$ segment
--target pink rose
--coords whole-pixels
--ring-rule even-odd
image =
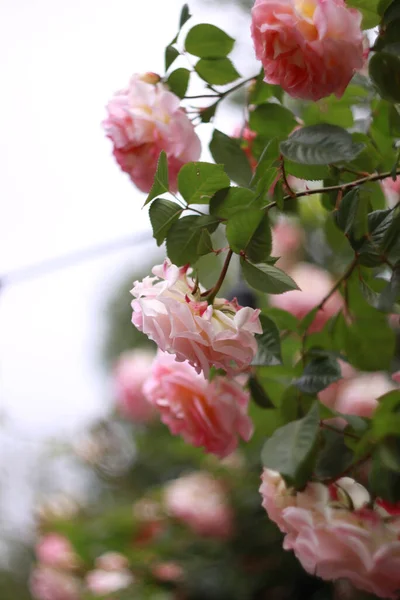
[[[37,566],[32,572],[30,576],[29,585],[32,596],[37,600],[80,600],[82,596],[79,581],[70,575],[46,566]]]
[[[207,378],[211,366],[223,369],[229,374],[235,374],[246,369],[252,361],[257,351],[257,344],[254,335],[262,332],[261,324],[258,316],[260,311],[247,307],[240,307],[235,300],[231,301],[216,298],[212,305],[202,301],[198,293],[193,294],[194,282],[188,275],[188,266],[179,268],[166,259],[163,265],[155,266],[152,271],[155,277],[145,277],[142,282],[136,281],[131,292],[135,298],[132,303],[133,312],[132,319],[133,324],[155,342],[162,351],[175,354],[178,361],[188,360],[198,371],[203,370]]]
[[[129,562],[127,558],[123,554],[116,552],[107,552],[96,558],[96,567],[103,570],[110,571],[121,571],[125,569],[129,566]]]
[[[196,373],[195,369],[187,362],[179,363],[169,354],[159,353],[153,365],[152,377],[145,383],[144,390],[148,399],[160,412],[162,422],[168,426],[173,435],[181,434],[185,441],[197,447],[203,447],[209,452],[222,458],[230,454],[237,448],[239,436],[248,442],[253,432],[253,425],[247,414],[249,395],[238,382],[218,375],[210,382],[201,374]]]
[[[78,558],[69,540],[63,536],[56,533],[49,533],[40,539],[36,546],[35,551],[38,561],[47,566],[62,569],[74,569],[78,563]]]
[[[293,551],[305,570],[326,580],[348,579],[358,588],[385,598],[397,598],[400,587],[400,518],[394,514],[390,520],[381,516],[378,510],[369,508],[370,499],[367,490],[350,478],[339,479],[335,484],[328,486],[317,483],[309,483],[301,493],[287,488],[279,474],[264,469],[260,491],[263,497],[263,505],[271,518],[285,534],[284,549]]]
[[[333,287],[334,283],[327,272],[316,266],[306,263],[300,263],[291,270],[289,274],[296,282],[300,289],[287,292],[283,294],[270,297],[270,304],[276,307],[287,311],[301,320],[314,308],[320,303]],[[318,311],[309,329],[310,334],[321,330],[329,319],[335,315],[343,306],[343,301],[341,295],[336,291],[324,305],[323,309]]]
[[[148,423],[154,416],[155,412],[153,408],[146,398],[142,390],[144,382],[150,373],[154,356],[151,352],[137,351],[123,353],[118,360],[114,370],[114,380],[118,409],[126,416],[134,422],[141,423]]]
[[[329,408],[337,410],[336,405],[337,399],[338,399],[343,388],[348,380],[353,377],[356,376],[357,372],[350,364],[339,359],[339,363],[341,371],[341,376],[342,378],[336,381],[320,392],[319,392],[318,396],[319,400]]]
[[[279,85],[292,97],[316,101],[333,93],[338,97],[342,96],[355,71],[363,67],[363,36],[360,28],[362,16],[359,11],[347,7],[344,0],[256,0],[252,12],[252,23],[251,30],[257,59],[263,63],[266,83]]]
[[[226,538],[231,536],[233,532],[233,511],[229,504],[223,484],[205,472],[195,472],[170,482],[165,489],[165,500],[166,508],[171,516],[182,521],[199,535],[220,538]]]
[[[298,259],[298,255],[302,245],[303,239],[303,231],[298,225],[286,219],[279,219],[272,229],[272,256],[278,257],[277,266],[285,271],[289,270]]]
[[[161,581],[171,582],[175,582],[182,579],[184,572],[181,566],[176,563],[172,562],[161,562],[153,566],[152,571],[154,577]]]
[[[383,373],[378,372],[376,373],[363,373],[344,380],[339,380],[335,396],[326,401],[327,397],[328,388],[319,394],[320,400],[328,405],[335,410],[344,414],[355,415],[362,417],[371,417],[378,405],[377,398],[397,388],[391,380]]]
[[[128,87],[116,93],[107,106],[108,118],[102,123],[107,135],[112,141],[114,146],[113,152],[117,162],[123,171],[129,174],[133,182],[140,190],[147,192],[151,189],[159,155],[163,149],[167,154],[171,189],[177,189],[177,173],[185,163],[198,160],[201,152],[200,141],[194,130],[193,126],[185,112],[180,106],[180,99],[161,83],[159,77],[154,74],[134,75],[131,79]]]

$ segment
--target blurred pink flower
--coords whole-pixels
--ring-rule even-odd
[[[382,180],[382,188],[386,197],[389,206],[391,207],[395,205],[400,199],[400,175],[398,175],[394,181],[391,177]]]
[[[245,123],[243,127],[238,127],[234,130],[233,137],[236,138],[240,138],[242,148],[248,159],[251,167],[254,172],[257,165],[257,160],[253,154],[253,142],[257,135],[249,126]]]
[[[134,297],[132,304],[133,311],[132,320],[133,324],[155,342],[162,351],[175,354],[178,361],[188,360],[199,373],[202,369],[207,378],[211,366],[223,369],[229,374],[236,374],[246,369],[252,361],[257,351],[257,343],[254,336],[262,331],[261,324],[258,316],[260,311],[247,307],[241,307],[234,301],[217,298],[209,305],[198,296],[193,294],[194,282],[188,275],[188,266],[179,268],[166,259],[163,265],[155,266],[152,270],[154,277],[145,277],[143,281],[136,281],[131,292]]]
[[[279,85],[292,97],[316,101],[333,93],[338,97],[342,96],[355,71],[362,68],[364,63],[363,35],[361,29],[361,13],[357,10],[347,7],[344,0],[256,0],[252,12],[252,25],[251,30],[256,56],[263,64],[266,82]]]
[[[133,576],[128,570],[114,571],[110,571],[99,569],[88,572],[86,579],[86,585],[91,594],[98,596],[103,596],[128,587],[133,583]]]
[[[272,256],[278,257],[277,266],[285,271],[289,270],[297,262],[299,253],[303,242],[303,231],[300,226],[286,219],[279,219],[272,229]]]
[[[96,558],[95,564],[97,569],[109,571],[121,571],[125,569],[129,566],[129,562],[126,556],[120,553],[116,552],[108,552],[103,554]]]
[[[263,505],[269,516],[285,534],[284,545],[285,550],[292,550],[306,571],[327,580],[348,579],[358,588],[385,598],[398,598],[398,591],[400,587],[400,517],[394,516],[390,519],[383,518],[377,510],[368,508],[370,500],[367,490],[350,478],[345,477],[328,486],[318,483],[309,483],[301,493],[287,488],[280,475],[272,471],[264,470],[260,489],[263,499]]]
[[[73,569],[78,565],[78,558],[69,540],[65,537],[57,533],[49,533],[42,537],[36,545],[35,550],[36,556],[39,562],[47,566],[66,570]]]
[[[278,295],[270,296],[270,304],[275,307],[285,310],[292,314],[301,320],[313,309],[317,306],[330,291],[334,284],[329,273],[318,267],[307,263],[298,263],[289,273],[300,289],[291,291]],[[336,291],[325,304],[323,308],[318,311],[309,329],[309,333],[320,331],[329,319],[337,313],[343,306],[343,301],[341,295]]]
[[[250,396],[237,381],[218,375],[210,382],[201,374],[196,373],[195,369],[186,362],[182,363],[175,361],[171,355],[159,352],[153,366],[152,375],[144,385],[144,390],[149,400],[160,412],[162,422],[167,425],[174,435],[181,434],[185,441],[197,447],[204,447],[206,451],[215,454],[222,458],[232,453],[237,448],[239,436],[248,442],[253,432],[253,425],[247,413]]]
[[[153,575],[160,581],[174,582],[180,580],[182,577],[184,572],[181,566],[174,562],[162,562],[157,564],[153,566],[152,571]]]
[[[145,75],[133,75],[127,88],[117,92],[107,105],[108,116],[103,124],[107,136],[112,140],[114,147],[113,151],[116,161],[124,172],[128,173],[134,183],[140,190],[147,192],[151,189],[159,155],[163,149],[167,154],[171,189],[177,189],[177,173],[185,163],[198,160],[201,152],[200,140],[196,134],[193,126],[185,112],[180,106],[180,99],[167,88],[156,74],[150,73]]]
[[[39,566],[34,568],[30,576],[29,585],[32,596],[37,600],[81,600],[81,590],[79,580],[70,575],[47,566]]]
[[[155,413],[154,409],[147,400],[142,390],[144,382],[151,372],[151,367],[154,357],[153,353],[138,350],[124,353],[119,358],[114,369],[114,382],[116,394],[117,405],[121,413],[130,418],[133,422],[142,423],[147,423],[154,417]]]
[[[231,536],[233,532],[233,512],[228,500],[223,484],[206,472],[195,472],[168,483],[165,489],[165,506],[171,516],[182,521],[198,535],[220,538],[226,538]]]
[[[336,410],[336,402],[343,388],[348,380],[353,377],[357,375],[357,371],[346,361],[338,360],[340,366],[342,379],[340,379],[331,384],[326,388],[318,394],[319,400],[328,407]]]
[[[328,406],[341,413],[351,415],[356,415],[362,417],[371,417],[378,405],[377,398],[395,389],[396,385],[382,372],[374,373],[360,373],[337,382],[336,392],[330,389],[331,386],[319,394],[319,399]],[[348,365],[350,374],[351,367]]]

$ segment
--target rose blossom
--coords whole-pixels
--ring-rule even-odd
[[[116,93],[107,106],[108,116],[103,125],[107,135],[112,141],[114,146],[113,153],[117,162],[123,171],[129,174],[134,184],[142,191],[147,192],[151,189],[159,155],[163,149],[167,154],[171,189],[176,189],[177,174],[185,163],[198,160],[201,152],[200,140],[196,134],[193,126],[185,112],[180,106],[180,99],[161,83],[158,75],[151,74],[133,75],[127,88]]]
[[[299,290],[294,290],[278,295],[270,297],[270,302],[272,306],[285,310],[292,314],[301,320],[313,309],[319,304],[330,291],[334,284],[330,276],[327,272],[316,266],[306,263],[298,263],[289,273],[299,287]],[[341,295],[336,291],[317,313],[309,329],[310,333],[319,331],[324,327],[325,323],[343,307],[343,301]]]
[[[77,579],[70,575],[46,566],[39,566],[34,568],[30,576],[29,585],[32,596],[38,600],[81,600],[80,585]]]
[[[171,516],[182,521],[199,535],[220,538],[225,538],[231,536],[233,532],[233,511],[229,504],[225,490],[221,483],[206,472],[195,472],[168,483],[165,489],[165,500],[166,508]]]
[[[37,544],[36,543],[35,551],[38,561],[44,565],[51,567],[63,569],[74,569],[78,563],[78,558],[69,540],[63,536],[56,533],[49,533],[41,538]]]
[[[400,176],[398,175],[394,181],[391,177],[382,180],[382,187],[387,200],[389,206],[392,207],[399,201],[400,197]]]
[[[336,389],[332,394],[327,394],[331,386],[319,394],[319,400],[331,408],[341,413],[351,415],[356,415],[362,417],[371,417],[378,405],[377,398],[395,389],[395,384],[382,372],[374,373],[363,373],[338,381]]]
[[[279,219],[273,227],[272,230],[272,256],[279,257],[279,259],[276,264],[280,268],[285,271],[289,270],[295,264],[298,259],[298,254],[301,248],[303,240],[303,231],[297,224],[287,219]]]
[[[210,382],[197,372],[188,362],[178,363],[171,355],[159,352],[153,366],[152,375],[144,385],[144,391],[148,399],[160,412],[162,422],[167,425],[174,435],[181,434],[185,441],[197,447],[203,447],[209,452],[222,458],[230,454],[236,449],[239,436],[248,442],[253,432],[253,426],[247,412],[250,395],[238,382],[223,376],[217,376]]]
[[[382,507],[368,508],[370,500],[367,490],[350,478],[342,478],[329,486],[318,483],[309,483],[301,493],[287,488],[282,478],[278,473],[265,469],[262,476],[262,484],[260,489],[263,499],[263,505],[269,516],[285,534],[284,549],[293,551],[306,571],[327,580],[348,579],[358,588],[385,598],[397,598],[400,587],[400,519],[395,510],[389,519],[381,516]]]
[[[235,374],[246,369],[252,361],[257,351],[257,343],[253,334],[262,332],[261,324],[258,316],[260,311],[247,307],[240,307],[237,302],[219,298],[209,305],[198,296],[193,294],[194,282],[188,275],[188,266],[179,268],[166,259],[162,265],[155,266],[152,270],[154,277],[145,277],[142,282],[136,281],[131,292],[135,298],[132,303],[133,312],[132,319],[133,324],[155,342],[161,350],[176,355],[176,360],[181,361],[188,360],[198,371],[203,370],[207,378],[211,366],[224,369],[228,374]]]
[[[118,571],[109,571],[98,569],[88,572],[86,579],[86,584],[89,591],[94,595],[101,596],[118,591],[119,590],[127,588],[133,581],[133,577],[130,572],[126,570]]]
[[[132,351],[124,353],[120,356],[114,370],[114,379],[117,402],[118,407],[120,411],[134,422],[142,423],[146,423],[150,421],[154,415],[154,409],[148,402],[142,390],[143,385],[151,370],[151,366],[154,356],[152,353],[143,351]]]
[[[348,8],[343,0],[256,0],[252,12],[252,23],[251,30],[256,56],[263,64],[266,82],[279,85],[292,97],[316,101],[333,93],[338,97],[342,96],[355,71],[363,67],[363,36],[360,28],[362,16],[358,10]]]

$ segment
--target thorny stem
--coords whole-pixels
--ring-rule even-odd
[[[317,306],[316,308],[321,309],[323,308],[325,304],[334,293],[339,289],[340,285],[350,277],[356,266],[358,262],[358,258],[356,255],[355,257],[343,275],[338,279],[336,283],[326,296],[322,300]]]
[[[222,269],[219,277],[214,287],[207,291],[202,293],[201,296],[206,298],[209,304],[211,304],[215,298],[220,289],[222,285],[228,270],[229,266],[233,253],[232,249],[229,249]]]
[[[377,181],[382,180],[388,178],[392,176],[392,172],[386,172],[379,174],[372,174],[354,181],[340,184],[337,185],[311,189],[295,193],[293,197],[297,198],[333,191],[337,191],[351,189],[357,186],[365,183]],[[269,210],[277,206],[277,202],[273,201],[264,207],[264,209]],[[283,200],[286,201],[293,198],[291,195],[286,195]],[[400,169],[396,171],[396,175],[400,175]]]

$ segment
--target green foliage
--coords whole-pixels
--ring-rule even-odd
[[[274,321],[270,318],[263,314],[260,314],[260,319],[263,331],[262,334],[256,335],[256,338],[258,346],[258,351],[251,365],[260,366],[272,366],[282,364],[281,345],[279,331]]]
[[[193,215],[189,215],[184,217],[173,223],[168,232],[166,240],[168,258],[176,265],[194,264],[198,259],[200,255],[198,251],[199,244],[202,240],[202,230],[205,229],[212,233],[218,226],[219,222],[210,216],[201,217]],[[205,253],[202,250],[201,254]]]
[[[162,199],[157,199],[150,205],[149,215],[153,230],[153,235],[159,247],[165,239],[168,232],[173,223],[178,219],[182,212],[182,208],[177,204],[168,200]]]
[[[185,40],[185,48],[187,52],[203,59],[209,59],[224,58],[230,53],[233,48],[234,43],[234,39],[229,36],[222,30],[214,25],[206,24],[200,24],[193,27],[188,33]]]
[[[379,93],[383,99],[393,103],[400,103],[400,58],[388,52],[378,52],[374,54],[369,62],[369,74]]]
[[[167,80],[167,83],[172,92],[178,96],[179,98],[183,98],[185,95],[189,84],[190,74],[190,70],[183,68],[178,68],[170,74]]]
[[[316,460],[319,432],[319,414],[318,403],[314,403],[306,416],[301,419],[289,423],[278,429],[266,442],[262,451],[262,461],[265,467],[278,472],[283,476],[288,485],[301,490],[306,484],[310,477]]]
[[[163,150],[160,154],[154,179],[153,185],[148,195],[144,205],[146,205],[152,200],[158,196],[169,192],[168,162],[166,153]]]
[[[379,23],[380,19],[378,13],[378,7],[381,0],[348,0],[347,5],[353,7],[357,9],[362,13],[363,17],[362,25],[364,29],[368,29],[374,27]]]
[[[331,357],[323,356],[311,359],[306,366],[300,378],[299,378],[294,382],[297,388],[302,392],[308,394],[315,394],[321,391],[337,380],[341,378],[341,370],[337,360]]]
[[[198,75],[206,82],[213,85],[224,85],[232,82],[238,79],[240,75],[235,68],[232,62],[227,58],[222,58],[206,59],[204,58],[199,60],[195,66],[195,69]]]
[[[248,186],[252,176],[252,170],[250,166],[248,158],[240,146],[240,142],[215,129],[210,144],[210,151],[215,161],[224,165],[226,173],[236,183],[241,186]]]
[[[297,285],[291,277],[275,266],[268,264],[260,264],[254,265],[247,261],[241,258],[242,271],[245,278],[249,285],[260,291],[272,294],[280,294],[294,289],[298,289]]]
[[[219,190],[230,186],[230,178],[225,174],[223,165],[201,162],[195,162],[193,163],[187,163],[180,171],[178,175],[178,187],[179,191],[188,204],[199,204],[208,203],[214,194]]]
[[[278,104],[266,103],[258,106],[250,113],[249,124],[251,129],[270,138],[275,137],[283,139],[289,135],[297,124],[295,119],[291,111]]]
[[[301,128],[301,129],[294,132],[288,140],[281,142],[280,149],[283,155],[287,158],[295,162],[312,165],[326,165],[334,163],[352,161],[362,150],[365,145],[358,143],[354,143],[349,133],[344,129],[335,125],[325,124],[319,124]]]

